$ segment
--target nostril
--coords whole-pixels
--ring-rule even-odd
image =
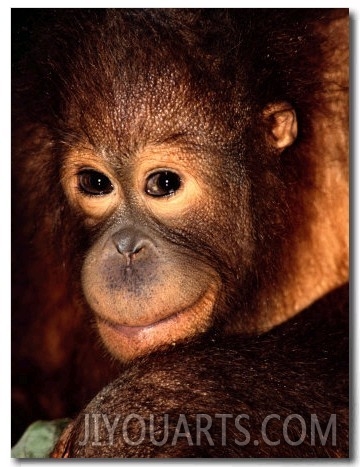
[[[125,245],[121,243],[117,243],[116,246],[118,252],[123,255],[128,256],[134,256],[141,252],[145,247],[145,244],[141,243],[136,244],[138,245],[132,246],[129,245],[125,246]]]
[[[136,245],[131,253],[131,255],[136,255],[142,251],[145,247],[145,246],[143,243],[141,244]]]

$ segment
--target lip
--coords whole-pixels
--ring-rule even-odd
[[[181,340],[189,337],[195,334],[205,332],[209,327],[211,322],[216,292],[216,283],[209,290],[200,297],[195,303],[184,309],[151,323],[139,326],[133,326],[125,325],[103,316],[96,314],[95,316],[99,334],[105,345],[111,354],[122,361],[129,361],[137,357],[164,346],[172,345]]]
[[[135,337],[141,333],[152,329],[164,323],[170,322],[178,317],[183,312],[178,312],[170,316],[164,318],[151,324],[143,326],[131,326],[118,324],[114,322],[99,316],[97,316],[97,320],[104,325],[105,325],[118,333],[123,335],[129,338]]]

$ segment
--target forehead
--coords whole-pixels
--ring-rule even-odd
[[[163,144],[177,141],[183,144],[202,147],[206,145],[222,146],[232,144],[241,134],[250,116],[248,104],[241,99],[240,84],[236,99],[235,83],[224,81],[216,72],[213,77],[210,73],[217,58],[200,57],[199,50],[188,48],[182,44],[177,45],[171,30],[166,40],[165,35],[166,26],[158,26],[160,30],[146,21],[139,25],[135,18],[120,11],[100,24],[92,23],[78,38],[70,51],[69,61],[72,65],[69,75],[64,77],[65,119],[72,130],[91,140],[92,145],[99,146],[104,150],[121,152],[127,154],[149,144]]]

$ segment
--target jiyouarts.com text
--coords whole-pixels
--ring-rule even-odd
[[[83,446],[89,444],[94,446],[111,445],[118,442],[117,438],[122,437],[122,442],[132,446],[136,446],[148,441],[157,446],[162,446],[168,443],[175,446],[181,440],[187,441],[190,446],[199,446],[203,443],[213,446],[217,443],[225,446],[232,442],[239,446],[245,446],[252,443],[256,446],[262,443],[272,446],[277,446],[283,442],[293,446],[301,445],[307,438],[310,445],[325,445],[328,441],[332,446],[336,446],[337,432],[337,419],[336,414],[331,414],[322,424],[315,413],[307,417],[293,413],[283,417],[277,414],[270,414],[258,421],[257,431],[255,431],[252,419],[248,414],[194,414],[190,416],[181,413],[177,418],[173,413],[172,420],[169,414],[154,414],[144,417],[136,413],[132,413],[126,416],[101,413],[85,413],[84,418],[84,435],[78,443]]]

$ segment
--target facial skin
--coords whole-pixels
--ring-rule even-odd
[[[207,262],[198,257],[188,248],[174,243],[160,232],[159,223],[164,229],[187,229],[191,223],[195,212],[207,213],[212,205],[212,197],[205,180],[195,178],[196,167],[189,163],[178,148],[164,147],[144,148],[131,164],[124,165],[120,175],[114,171],[111,163],[100,161],[95,154],[76,151],[70,153],[64,166],[63,183],[72,204],[84,217],[84,225],[96,228],[102,222],[106,227],[88,253],[82,269],[82,280],[85,297],[94,312],[100,335],[115,356],[128,359],[158,344],[175,341],[196,331],[201,332],[210,326],[212,312],[220,289],[219,278]],[[107,190],[102,192],[103,184]]]
[[[229,243],[221,240],[221,247],[212,243],[212,237],[219,239],[221,234],[218,216],[227,210],[230,231],[241,230],[237,220],[246,214],[246,206],[237,202],[247,198],[248,185],[233,184],[227,167],[211,155],[211,161],[179,145],[146,145],[130,157],[121,161],[106,155],[101,158],[94,148],[75,147],[65,155],[62,173],[62,184],[72,207],[81,217],[86,228],[100,233],[87,253],[82,269],[82,280],[84,295],[94,314],[101,338],[113,355],[120,359],[130,359],[163,344],[169,344],[209,329],[216,311],[223,307],[222,267],[243,273],[239,265],[240,261],[233,251],[228,251]],[[276,147],[283,148],[294,141],[297,126],[294,110],[282,102],[265,110],[265,118],[275,118],[271,136]],[[245,272],[253,248],[249,233],[245,227],[240,244],[245,251],[242,266]],[[218,184],[227,188],[215,195],[215,186]],[[217,176],[213,175],[213,166],[218,166]],[[210,258],[209,250],[218,252]],[[239,244],[235,239],[234,248]]]

